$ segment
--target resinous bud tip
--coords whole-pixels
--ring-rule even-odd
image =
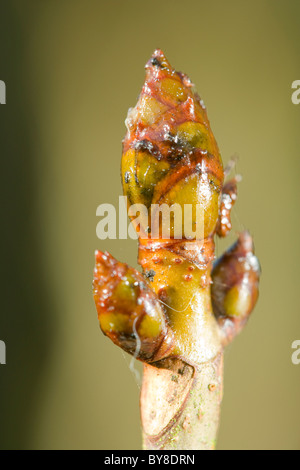
[[[146,70],[154,70],[161,69],[168,70],[171,72],[173,70],[172,67],[161,49],[156,49],[153,53],[151,57],[145,66]]]

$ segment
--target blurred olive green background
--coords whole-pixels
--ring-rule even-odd
[[[243,175],[234,215],[235,231],[247,226],[252,232],[263,270],[260,299],[250,323],[243,333],[226,351],[225,388],[218,449],[300,449],[300,367],[291,363],[291,343],[300,337],[299,286],[299,189],[300,107],[291,103],[291,83],[300,78],[300,4],[298,0],[211,1],[195,0],[109,1],[89,0],[7,1],[0,0],[0,77],[7,85],[7,104],[0,107],[1,182],[1,289],[0,339],[7,345],[7,366],[0,366],[0,448],[69,448],[138,449],[141,445],[138,399],[139,391],[135,378],[121,352],[100,333],[92,297],[91,284],[95,249],[109,250],[116,258],[136,266],[137,242],[130,240],[98,240],[96,236],[96,208],[101,202],[116,204],[121,193],[120,172],[121,142],[125,132],[124,122],[128,108],[135,104],[144,79],[144,65],[155,48],[162,47],[173,66],[191,76],[208,108],[208,114],[225,163],[236,152],[240,157],[236,170]],[[218,242],[218,254],[235,239],[234,233],[224,242]]]

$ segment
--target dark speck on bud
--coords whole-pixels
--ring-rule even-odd
[[[149,269],[151,270],[145,272],[145,276],[148,280],[149,279],[150,282],[153,282],[154,278],[154,277],[156,273],[153,269]]]
[[[153,66],[160,67],[158,68],[162,67],[162,65],[156,57],[154,57],[151,59],[151,63]]]

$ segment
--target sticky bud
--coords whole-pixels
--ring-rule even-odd
[[[96,263],[94,271],[93,290],[100,326],[104,334],[128,353],[145,362],[152,362],[162,358],[166,352],[170,353],[173,343],[173,334],[168,325],[161,305],[155,293],[151,290],[143,276],[137,271],[126,264],[118,262],[110,254],[96,251]]]
[[[205,238],[214,233],[219,217],[219,208],[224,176],[221,158],[218,147],[210,127],[205,108],[187,76],[174,70],[167,60],[162,51],[157,49],[146,65],[146,79],[136,106],[130,109],[126,121],[127,131],[123,144],[122,166],[121,170],[124,195],[128,198],[128,207],[142,204],[148,208],[156,206],[153,216],[149,213],[138,217],[130,211],[129,216],[140,237],[146,238],[155,232],[159,233],[158,225],[162,228],[158,211],[165,206],[181,211],[183,221],[187,204],[195,208],[199,205],[203,209],[202,222]],[[168,237],[161,233],[162,238],[182,238],[190,238],[191,234],[183,224],[174,223],[176,218],[173,214]],[[195,230],[196,216],[196,208],[192,212],[192,226]]]
[[[247,320],[255,305],[258,297],[258,286],[260,274],[260,266],[258,260],[254,254],[254,248],[251,236],[246,230],[239,235],[237,242],[215,263],[212,273],[212,284],[211,289],[213,310],[227,336],[232,337],[238,332]]]

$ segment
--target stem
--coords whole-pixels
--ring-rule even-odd
[[[171,369],[161,369],[148,365],[144,365],[144,374],[141,395],[141,414],[143,426],[143,441],[144,449],[151,450],[163,449],[168,450],[211,450],[215,448],[220,414],[220,405],[222,398],[223,370],[223,355],[219,354],[216,359],[208,361],[200,366],[193,368],[179,361],[175,361]],[[185,366],[186,371],[182,374]]]

